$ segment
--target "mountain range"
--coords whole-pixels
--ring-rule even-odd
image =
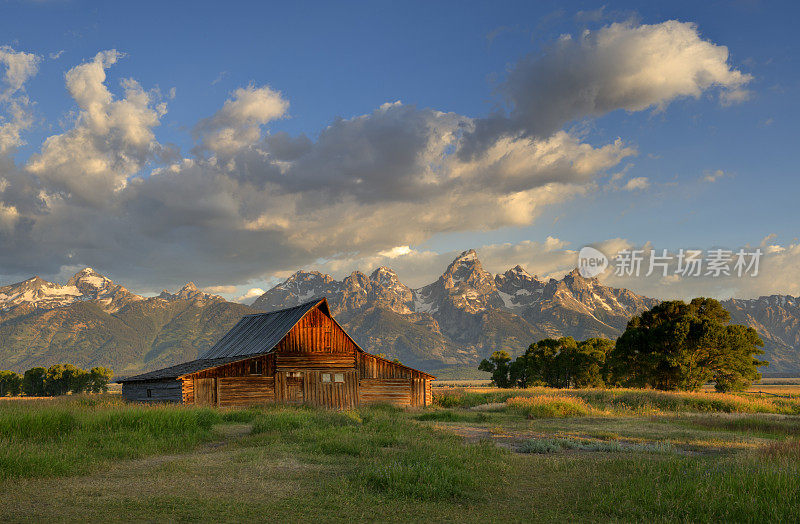
[[[122,375],[152,369],[195,358],[245,314],[293,306],[325,295],[335,317],[365,350],[389,356],[425,370],[473,369],[480,360],[498,348],[519,355],[531,342],[547,337],[572,336],[578,339],[593,337],[617,338],[630,318],[659,302],[627,290],[604,286],[595,278],[585,279],[575,270],[560,279],[541,279],[518,266],[496,276],[484,270],[474,250],[461,253],[434,283],[414,289],[404,285],[392,269],[382,266],[368,275],[357,271],[340,280],[316,271],[299,271],[255,300],[250,306],[229,302],[219,296],[202,292],[190,282],[174,294],[166,291],[155,297],[141,297],[87,267],[63,285],[35,278],[0,288],[0,369],[22,370],[32,366],[68,362],[81,366],[106,365]],[[732,299],[723,302],[734,322],[754,326],[764,339],[769,373],[800,374],[800,297],[772,296],[748,300]]]

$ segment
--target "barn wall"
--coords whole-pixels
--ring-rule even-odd
[[[285,353],[331,353],[350,354],[354,355],[357,351],[357,347],[342,329],[328,316],[317,308],[308,312],[283,339],[276,347],[276,351],[280,354]]]
[[[239,406],[271,402],[275,402],[275,377],[270,377],[249,376],[247,377],[228,377],[218,378],[217,388],[218,396],[217,401],[220,406]]]
[[[250,362],[254,360],[261,360],[263,373],[261,376],[273,376],[275,371],[275,354],[269,354],[267,355],[262,355],[252,358],[227,364],[214,368],[203,370],[188,376],[195,378],[241,377],[250,376]]]
[[[359,400],[361,404],[373,404],[386,403],[402,407],[412,406],[412,388],[411,379],[394,378],[396,379],[361,379],[359,382]]]
[[[194,388],[193,386],[194,382],[192,378],[183,377],[181,381],[182,383],[182,399],[183,403],[188,404],[194,403]]]
[[[354,353],[346,354],[322,353],[285,353],[276,355],[276,371],[299,370],[329,370],[333,369],[344,370],[355,370],[355,357]]]
[[[353,369],[345,371],[338,369],[331,369],[329,370],[309,371],[304,373],[304,394],[305,402],[316,405],[327,406],[342,409],[351,409],[357,406],[359,401],[357,372]],[[328,383],[322,383],[322,374],[325,372],[333,374],[339,373],[344,375],[344,383],[339,383],[332,382]]]
[[[140,382],[127,382],[123,383],[122,391],[123,397],[127,400],[142,402],[182,402],[182,386],[181,382],[173,379],[168,380]],[[149,389],[151,393],[151,397],[146,396]]]

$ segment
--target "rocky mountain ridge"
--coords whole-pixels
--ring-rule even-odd
[[[84,268],[63,284],[49,282],[38,277],[0,288],[0,368],[21,371],[33,366],[48,366],[56,363],[67,362],[84,367],[99,365],[110,367],[118,374],[128,374],[153,369],[196,358],[198,353],[211,345],[243,315],[254,311],[245,305],[228,302],[219,296],[201,292],[191,281],[174,294],[166,291],[155,297],[145,297],[133,293],[90,268]]]
[[[79,365],[108,365],[121,374],[148,370],[196,358],[244,314],[293,306],[326,295],[337,319],[365,350],[401,359],[404,363],[432,371],[457,364],[472,369],[479,360],[498,348],[517,354],[537,339],[569,335],[579,339],[594,337],[617,338],[631,317],[659,302],[624,289],[603,286],[597,279],[585,279],[576,270],[559,279],[542,279],[517,266],[497,275],[486,272],[473,249],[457,256],[436,281],[416,289],[405,285],[391,268],[381,266],[368,274],[357,271],[340,280],[319,272],[300,270],[262,295],[249,307],[200,290],[191,281],[174,293],[165,290],[156,297],[139,296],[88,267],[78,272],[63,285],[36,277],[0,288],[0,369],[16,369],[67,361]],[[756,328],[764,340],[769,373],[800,373],[800,298],[777,295],[746,300],[734,299],[721,302],[731,313],[732,321]]]
[[[267,311],[295,305],[316,297],[327,296],[333,311],[363,346],[403,359],[413,365],[427,366],[473,363],[495,349],[503,348],[518,353],[534,340],[550,336],[572,335],[581,338],[593,336],[617,337],[630,317],[654,305],[658,301],[624,290],[605,287],[596,279],[584,279],[575,271],[560,280],[552,279],[545,281],[517,266],[495,276],[484,270],[475,250],[468,250],[457,256],[435,282],[417,289],[405,286],[391,269],[382,266],[368,276],[358,270],[340,281],[319,272],[298,271],[282,283],[267,291],[252,304],[253,308]],[[424,325],[432,338],[427,353],[410,347],[404,334]],[[378,320],[385,326],[380,330],[369,324]]]

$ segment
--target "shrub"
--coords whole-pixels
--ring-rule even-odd
[[[544,395],[532,397],[515,397],[511,398],[506,401],[507,406],[513,411],[522,414],[528,418],[561,418],[583,416],[588,415],[590,407],[583,400],[567,396]]]

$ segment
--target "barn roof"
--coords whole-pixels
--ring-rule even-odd
[[[293,307],[271,312],[246,315],[213,346],[196,360],[138,375],[118,379],[117,382],[148,381],[170,379],[244,359],[271,351],[308,311],[318,306],[329,316],[329,311],[326,299],[321,298]]]
[[[322,298],[293,307],[276,311],[265,313],[246,315],[210,349],[199,358],[202,359],[211,359],[233,357],[244,357],[266,353],[273,349],[307,312],[319,305],[326,314],[330,315],[326,299]]]
[[[154,381],[159,380],[174,379],[183,375],[215,367],[239,360],[243,357],[227,357],[229,358],[209,359],[199,359],[179,364],[169,367],[130,377],[118,378],[115,382]]]

